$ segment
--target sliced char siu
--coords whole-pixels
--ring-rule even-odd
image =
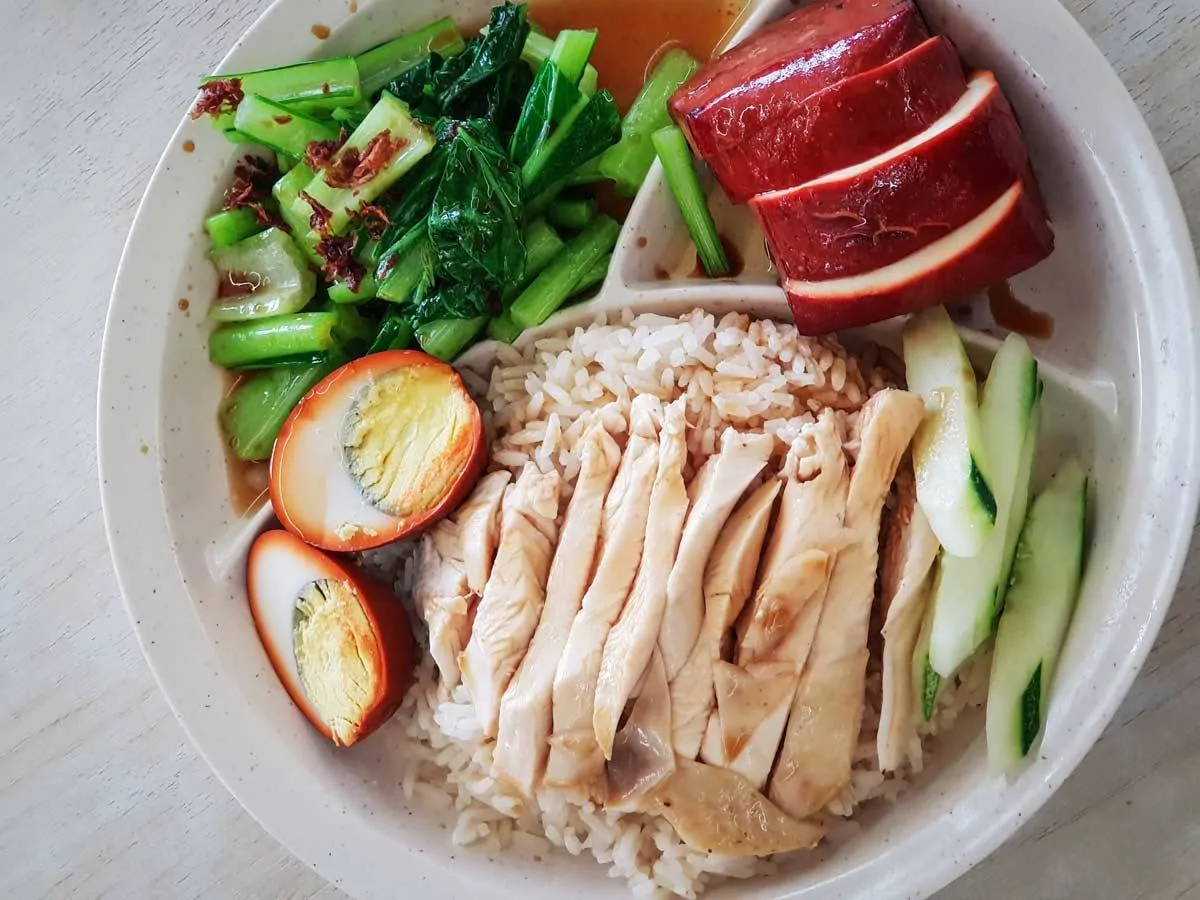
[[[896,263],[970,222],[995,202],[1016,181],[1033,184],[1025,143],[1011,110],[991,72],[975,73],[967,90],[946,114],[918,135],[873,158],[790,189],[760,195],[750,201],[778,262],[792,280],[815,281],[858,275]],[[1029,201],[1037,205],[1036,190]]]
[[[734,203],[744,203],[756,194],[787,188],[874,157],[924,131],[955,105],[968,86],[955,46],[944,37],[933,37],[888,63],[839,82],[802,99],[789,113],[746,135],[745,141],[726,150],[720,165],[728,171],[722,184]],[[831,134],[843,137],[831,141]]]
[[[1017,180],[991,205],[965,225],[899,261],[862,274],[823,281],[810,281],[794,277],[787,257],[776,256],[797,328],[804,334],[816,335],[873,323],[970,294],[1024,271],[1050,254],[1054,241],[1040,196],[1033,184]]]
[[[911,0],[819,0],[769,26],[701,70],[670,99],[671,112],[731,198],[739,202],[766,189],[788,186],[789,172],[779,170],[780,150],[788,151],[805,139],[782,131],[773,138],[769,131],[795,121],[804,129],[805,103],[812,95],[855,75],[877,68],[925,42],[930,34]],[[757,138],[758,148],[749,154],[742,148],[766,129],[767,133]],[[836,114],[823,112],[824,102],[813,107],[819,117]]]

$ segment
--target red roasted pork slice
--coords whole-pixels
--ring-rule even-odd
[[[791,271],[788,258],[776,256],[795,321],[801,333],[816,335],[865,325],[946,301],[981,289],[1023,271],[1045,258],[1053,250],[1053,238],[1040,197],[1031,182],[1016,181],[994,202],[968,223],[903,259],[862,274],[823,281],[804,280]]]
[[[975,73],[967,90],[953,107],[925,131],[873,158],[790,189],[760,195],[751,201],[777,260],[786,261],[789,277],[809,282],[851,276],[887,266],[913,254],[977,217],[1017,180],[1034,184],[1021,131],[992,73]]]
[[[877,68],[924,42],[930,35],[911,0],[818,0],[764,29],[702,69],[670,99],[671,113],[732,198],[747,197],[764,190],[763,185],[786,186],[773,175],[780,165],[788,165],[767,148],[765,157],[750,157],[736,149],[761,128],[796,118],[806,98],[849,77]]]
[[[802,99],[795,109],[747,134],[741,143],[727,149],[720,160],[726,191],[733,203],[743,203],[753,195],[796,185],[876,156],[922,132],[952,108],[968,87],[956,49],[946,37],[933,37],[886,64],[841,81]]]

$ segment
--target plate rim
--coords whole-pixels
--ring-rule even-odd
[[[343,846],[337,859],[311,852],[326,844],[303,839],[302,828],[277,814],[261,790],[239,778],[229,753],[232,741],[220,735],[220,719],[199,709],[203,685],[186,684],[175,673],[192,666],[161,647],[184,638],[169,633],[180,628],[178,615],[166,631],[155,609],[158,587],[186,587],[177,569],[148,579],[139,555],[145,547],[128,536],[129,525],[146,526],[145,521],[129,522],[128,498],[136,496],[143,509],[155,507],[166,520],[157,467],[132,468],[128,463],[128,439],[118,433],[126,424],[115,402],[127,360],[117,349],[127,327],[121,315],[136,287],[139,261],[133,257],[156,202],[156,188],[189,123],[186,113],[170,138],[141,199],[121,255],[106,317],[97,398],[98,467],[105,531],[119,587],[142,652],[169,706],[209,768],[265,830],[319,875],[348,891],[346,874],[363,864],[352,848]],[[1190,478],[1181,485],[1180,502],[1171,514],[1170,543],[1163,551],[1168,561],[1150,589],[1144,584],[1139,592],[1150,596],[1141,631],[1123,667],[1110,678],[1093,715],[1079,724],[1073,739],[1051,764],[1040,790],[1029,784],[1013,801],[1014,815],[997,819],[994,826],[976,835],[954,859],[915,873],[896,892],[923,897],[945,886],[988,856],[1049,799],[1090,750],[1109,723],[1145,661],[1174,598],[1200,504],[1200,481]],[[1163,283],[1175,283],[1188,300],[1193,322],[1200,321],[1200,283],[1193,246],[1175,187],[1152,134],[1126,88],[1084,29],[1058,2],[1043,2],[1048,18],[1042,27],[1071,32],[1103,70],[1103,92],[1123,107],[1118,113],[1132,132],[1127,136],[1144,152],[1143,166],[1157,188],[1156,197],[1162,206],[1162,230],[1180,252],[1169,258],[1176,271],[1162,273]],[[306,0],[274,0],[232,45],[216,71],[227,71],[247,42],[275,27],[275,19]],[[452,892],[478,890],[478,886],[413,855],[412,862],[423,878],[452,879]],[[1183,424],[1187,445],[1183,454],[1193,475],[1200,464],[1200,423],[1192,416]],[[714,297],[728,286],[683,289],[701,305],[705,292]],[[1197,366],[1192,364],[1191,387],[1197,388]],[[156,381],[149,390],[157,401],[161,389]],[[198,620],[190,638],[203,636]],[[826,884],[835,889],[844,876],[837,876]],[[1195,338],[1189,333],[1184,337],[1194,352]],[[219,683],[225,676],[216,668],[212,677]],[[784,886],[780,897],[795,895]]]

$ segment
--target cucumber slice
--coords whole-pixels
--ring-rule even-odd
[[[993,633],[1002,606],[1019,532],[1027,510],[1033,459],[1036,450],[1041,391],[1037,363],[1024,338],[1012,334],[997,352],[985,385],[980,409],[981,430],[988,453],[990,478],[997,509],[995,526],[980,552],[970,559],[944,554],[933,598],[934,617],[931,641],[931,661],[935,671],[947,678]]]
[[[316,280],[303,255],[288,235],[278,228],[271,228],[227,247],[213,249],[211,258],[218,271],[222,284],[254,286],[249,293],[220,300],[212,307],[211,318],[218,322],[236,322],[298,312],[312,299],[316,289]]]
[[[913,669],[914,697],[916,698],[915,709],[920,721],[928,722],[932,720],[942,685],[942,678],[934,669],[930,661],[930,642],[934,611],[931,604],[927,609],[914,652]]]
[[[351,152],[360,153],[382,135],[396,148],[390,159],[375,173],[365,180],[348,187],[329,186],[325,172],[317,175],[304,189],[308,196],[331,212],[328,227],[335,234],[343,234],[349,225],[352,213],[363,205],[374,201],[433,150],[436,141],[429,130],[412,117],[406,104],[385,91],[362,123],[351,135],[331,161],[330,168],[335,168]],[[294,203],[294,212],[307,220],[312,216],[312,206],[301,197]]]
[[[908,388],[924,397],[928,413],[914,441],[913,452],[918,500],[936,535],[948,554],[971,558],[982,549],[994,527],[997,509],[984,461],[975,376],[955,326],[944,309],[937,307],[915,314],[904,328],[903,347]]]
[[[1005,610],[999,623],[990,678],[986,727],[990,764],[995,771],[1006,771],[1028,754],[1044,724],[1054,672],[1079,593],[1083,567],[1088,478],[1080,462],[1071,459],[1059,471],[1048,488],[1035,499],[1020,534]]]

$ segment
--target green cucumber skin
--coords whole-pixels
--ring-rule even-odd
[[[972,488],[978,500],[980,507],[988,521],[994,524],[997,516],[997,504],[994,493],[974,456],[972,456],[970,463],[970,470],[969,477]]]
[[[988,755],[994,771],[1006,771],[1028,756],[1044,727],[1056,668],[1077,604],[1085,566],[1089,480],[1077,462],[1069,461],[1058,473],[1047,489],[1034,500],[1022,529],[1009,586],[1009,601],[999,624],[989,688],[987,720]]]
[[[1023,693],[1018,711],[1020,719],[1020,754],[1022,758],[1027,756],[1039,734],[1042,722],[1043,664],[1039,663]]]
[[[993,533],[978,556],[971,559],[945,558],[942,572],[948,580],[935,586],[934,601],[936,620],[933,660],[942,676],[949,676],[995,632],[1002,610],[1017,542],[1029,501],[1029,479],[1039,430],[1041,386],[1037,366],[1028,345],[1020,338],[1010,338],[998,353],[984,387],[980,408],[982,436],[988,449],[996,454],[995,476],[998,489],[1012,491],[1007,497],[990,496],[996,512],[995,528],[1003,530]],[[1024,437],[1019,445],[1013,439],[1017,435]]]
[[[915,648],[912,671],[913,687],[917,711],[921,721],[930,722],[933,717],[942,682],[941,676],[933,669],[929,655],[929,645],[934,611],[932,587]]]
[[[957,328],[944,308],[936,307],[913,315],[903,330],[903,354],[909,390],[923,396],[928,412],[913,444],[913,457],[917,472],[917,496],[932,527],[949,554],[966,559],[976,556],[987,542],[996,522],[997,503],[981,421],[978,383]]]

